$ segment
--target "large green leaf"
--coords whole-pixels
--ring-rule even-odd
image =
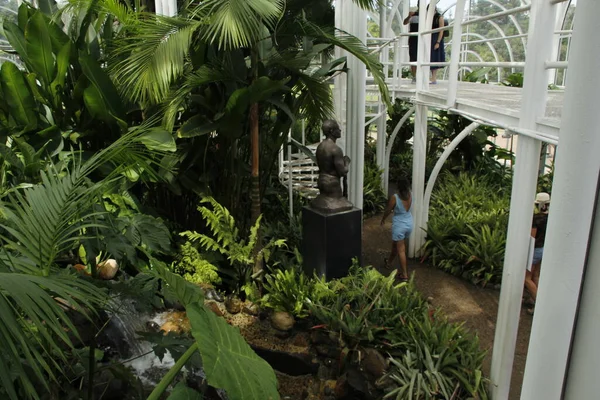
[[[15,24],[9,21],[3,21],[2,28],[4,32],[9,43],[12,47],[18,54],[22,60],[26,63],[28,63],[26,48],[25,34],[21,28]]]
[[[210,310],[198,303],[192,303],[186,309],[192,328],[192,333],[198,345],[198,349],[202,357],[203,366],[209,384],[214,387],[224,389],[230,398],[238,400],[272,400],[279,399],[276,377],[270,365],[255,353],[240,334],[238,329],[230,325],[223,319]]]
[[[230,97],[226,106],[226,111],[234,114],[241,115],[245,113],[251,103],[257,103],[268,99],[279,91],[286,92],[290,90],[285,85],[289,79],[278,81],[273,80],[266,76],[261,76],[253,82],[250,86],[236,90]]]
[[[27,54],[29,61],[33,67],[36,74],[48,85],[54,80],[56,69],[48,25],[48,24],[42,13],[36,12],[30,19],[25,30],[26,48]]]
[[[11,115],[17,124],[28,130],[34,129],[37,125],[38,117],[35,101],[23,73],[12,62],[6,62],[1,65],[0,74],[2,89]]]
[[[85,75],[92,83],[100,94],[106,105],[112,114],[122,119],[124,112],[124,106],[116,88],[112,81],[106,73],[94,59],[87,55],[81,53],[79,60],[83,71]]]
[[[103,121],[108,122],[112,120],[112,117],[99,89],[93,84],[84,90],[84,102],[86,107],[92,116]]]
[[[178,137],[183,138],[189,138],[204,135],[214,131],[220,126],[219,122],[210,121],[206,116],[202,115],[195,115],[186,121],[177,132]]]
[[[140,141],[147,147],[152,150],[159,150],[167,152],[175,152],[177,149],[175,141],[172,134],[161,128],[156,127],[152,129],[144,135],[140,137]]]
[[[186,386],[184,382],[179,382],[166,400],[202,400],[203,396],[198,392]]]
[[[54,96],[58,96],[58,91],[64,87],[67,74],[68,68],[70,64],[71,46],[71,42],[67,42],[60,50],[57,55],[57,71],[56,76],[51,85],[51,88]]]

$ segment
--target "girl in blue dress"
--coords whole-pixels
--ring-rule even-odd
[[[388,203],[387,207],[382,217],[381,225],[383,225],[389,214],[393,212],[392,225],[392,246],[389,258],[384,260],[386,268],[391,268],[393,262],[396,256],[399,256],[401,268],[401,273],[400,277],[401,281],[408,281],[406,246],[406,240],[412,231],[413,227],[413,218],[411,213],[412,203],[412,198],[408,179],[402,178],[397,182],[397,193],[390,197]]]

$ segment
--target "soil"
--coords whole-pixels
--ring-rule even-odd
[[[431,305],[441,308],[450,321],[464,324],[471,332],[475,332],[479,337],[481,347],[488,351],[484,363],[484,372],[489,376],[500,291],[493,289],[484,289],[430,266],[420,264],[415,261],[409,261],[409,275],[413,274],[416,287],[425,298],[430,298]],[[381,214],[365,220],[363,226],[363,265],[372,265],[384,274],[389,274],[390,270],[383,268],[383,259],[388,256],[391,246],[391,221],[389,220],[384,226],[380,226]],[[532,321],[532,317],[522,307],[514,362],[509,400],[518,400],[520,395]],[[399,267],[399,262],[397,258],[394,266]]]

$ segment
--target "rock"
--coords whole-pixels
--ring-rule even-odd
[[[204,290],[206,300],[214,300],[218,302],[223,302],[224,300],[222,296],[215,290],[213,288],[209,288]]]
[[[178,311],[174,311],[167,314],[165,323],[159,329],[166,334],[173,332],[178,334],[185,333],[189,333],[191,328],[189,320],[185,312]]]
[[[248,315],[254,316],[258,316],[260,310],[258,306],[256,304],[252,303],[247,303],[249,304],[244,305],[242,311],[244,313]]]
[[[147,331],[152,332],[159,332],[161,329],[160,325],[154,321],[147,321],[146,323],[146,327]]]
[[[209,301],[205,303],[206,306],[218,316],[221,317],[225,316],[224,315],[222,311],[218,305],[215,301]]]
[[[287,312],[280,311],[274,313],[271,317],[271,325],[276,329],[282,331],[288,331],[292,329],[294,325],[295,321],[293,316]]]
[[[292,345],[299,347],[305,348],[309,347],[309,343],[307,338],[305,334],[301,333],[297,334],[296,334],[292,340]]]
[[[427,298],[427,302],[430,304],[432,304],[434,300],[434,298],[430,296],[430,297]]]
[[[118,271],[119,267],[117,261],[113,259],[109,259],[97,265],[97,276],[101,279],[106,280],[110,280],[114,278]]]
[[[364,370],[374,377],[379,378],[384,375],[387,369],[388,365],[387,361],[383,355],[378,351],[374,349],[369,348],[364,351],[364,358],[362,364]]]
[[[227,310],[230,314],[237,314],[241,312],[243,303],[242,303],[240,299],[233,297],[229,297],[225,302],[225,306]]]

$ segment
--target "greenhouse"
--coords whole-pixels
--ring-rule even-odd
[[[139,0],[3,0],[0,36],[0,322],[0,398],[5,399],[168,399],[295,400],[372,399],[523,400],[596,399],[600,391],[597,305],[600,301],[600,236],[597,224],[600,178],[600,130],[595,122],[600,102],[600,43],[596,38],[600,1],[594,0]]]

